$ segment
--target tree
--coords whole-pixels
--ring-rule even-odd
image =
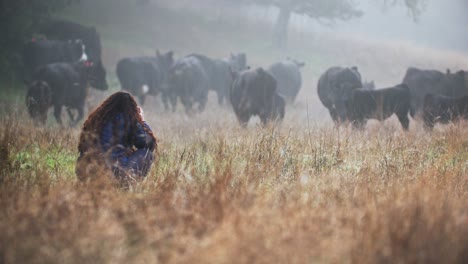
[[[247,2],[268,6],[275,6],[280,10],[274,26],[273,39],[273,46],[279,48],[285,48],[287,44],[289,22],[292,14],[294,13],[307,16],[322,22],[332,22],[336,20],[342,20],[344,21],[359,17],[363,15],[362,11],[358,9],[356,2],[353,0],[247,0]],[[425,8],[428,0],[382,0],[385,6],[394,6],[402,3],[407,7],[412,18],[416,21]]]
[[[398,4],[403,4],[407,7],[409,14],[415,22],[418,21],[419,16],[423,13],[426,8],[427,8],[428,0],[383,0],[383,4],[386,6],[394,6]]]
[[[42,22],[48,19],[51,13],[68,5],[78,0],[0,0],[0,30],[1,34],[0,43],[0,78],[10,79],[8,78],[13,75],[20,70],[22,63],[21,54],[25,42],[30,39],[36,28]]]
[[[314,19],[321,21],[348,20],[362,15],[362,11],[358,10],[353,0],[250,0],[251,3],[259,4],[269,6],[275,6],[280,10],[274,26],[273,39],[273,46],[279,48],[285,48],[287,43],[288,35],[288,29],[291,16],[294,13],[307,16]]]

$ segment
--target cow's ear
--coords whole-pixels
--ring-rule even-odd
[[[169,58],[173,58],[174,52],[173,51],[169,51],[167,54],[168,59]]]

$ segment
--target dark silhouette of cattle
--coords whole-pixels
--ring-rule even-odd
[[[448,69],[446,73],[434,70],[423,70],[415,68],[408,68],[404,77],[403,83],[407,84],[410,90],[412,100],[411,103],[411,113],[412,117],[419,116],[422,112],[425,95],[429,94],[440,95],[452,97],[460,97],[468,94],[468,72],[464,71],[459,71],[455,73],[451,73]]]
[[[362,88],[366,90],[375,90],[376,88],[375,82],[373,81],[363,81],[363,86]]]
[[[408,116],[410,108],[410,101],[411,101],[409,89],[404,83],[396,86],[382,89],[374,90],[357,89],[353,90],[350,99],[346,103],[347,111],[349,120],[352,122],[354,127],[361,128],[365,125],[368,119],[376,119],[380,121],[383,121],[394,114],[397,116],[404,130],[408,130],[410,121]]]
[[[424,127],[427,129],[432,129],[436,123],[446,124],[450,122],[454,122],[462,118],[464,119],[468,119],[468,95],[456,98],[452,97],[431,94],[427,94],[424,99],[423,109],[423,113]]]
[[[68,21],[62,20],[53,20],[48,22],[40,27],[40,33],[44,34],[48,39],[52,39],[66,41],[72,39],[81,39],[85,46],[88,59],[97,65],[102,60],[101,56],[101,42],[100,37],[95,27],[90,27],[84,26],[80,24]]]
[[[268,68],[268,72],[274,76],[277,81],[277,86],[278,92],[288,103],[292,103],[295,101],[296,97],[300,90],[302,83],[302,79],[300,70],[306,63],[296,61],[294,60],[288,59],[281,62],[274,63]]]
[[[75,126],[83,117],[86,97],[89,84],[96,79],[92,74],[94,73],[93,67],[95,67],[92,62],[86,61],[87,62],[65,63],[54,63],[45,65],[37,68],[33,75],[33,80],[29,87],[26,98],[26,103],[29,113],[34,120],[46,123],[48,109],[53,106],[54,108],[54,115],[58,123],[62,126],[61,111],[64,105],[67,109],[71,121],[70,125]],[[71,110],[76,109],[79,115],[75,118]]]
[[[48,39],[52,39],[66,41],[72,39],[79,39],[83,41],[85,51],[87,56],[86,60],[93,62],[94,66],[93,65],[94,76],[99,76],[106,72],[106,71],[102,62],[102,50],[100,37],[95,27],[89,27],[69,21],[61,20],[53,20],[48,22],[40,27],[40,33],[44,34]],[[56,61],[59,62],[71,62],[69,61]],[[107,85],[106,83],[106,88],[101,90],[107,90]],[[104,80],[105,84],[106,80]]]
[[[247,68],[247,59],[245,53],[235,54],[231,54],[229,58],[221,59],[212,59],[204,55],[198,54],[192,54],[185,57],[191,57],[199,61],[199,64],[204,68],[204,72],[208,75],[209,81],[207,88],[206,89],[216,91],[219,105],[223,104],[225,99],[228,94],[233,81],[231,71],[238,72]]]
[[[318,96],[323,105],[327,108],[332,118],[335,123],[344,122],[348,120],[346,109],[345,102],[350,99],[353,90],[362,88],[363,86],[361,76],[357,68],[357,67],[346,68],[342,67],[331,67],[320,76],[317,87]]]
[[[179,98],[184,107],[187,114],[191,114],[193,109],[194,104],[198,104],[198,111],[202,112],[205,108],[208,98],[208,86],[210,88],[211,80],[202,62],[196,56],[189,56],[180,59],[174,64],[169,73],[169,96],[171,100],[172,110],[175,111],[176,107],[177,98]]]
[[[28,90],[26,96],[26,103],[28,111],[33,120],[40,123],[45,124],[49,107],[52,105],[52,94],[50,86],[44,81],[34,81],[29,85]]]
[[[75,62],[79,60],[86,60],[87,56],[85,52],[85,47],[82,41],[78,39],[76,40],[62,41],[39,39],[33,39],[25,45],[23,56],[23,60],[26,70],[26,79],[29,79],[36,68],[47,64],[59,62]]]
[[[116,72],[121,85],[121,88],[128,91],[138,98],[141,104],[143,105],[145,101],[146,95],[157,95],[162,92],[162,99],[166,109],[168,109],[167,97],[168,95],[168,86],[167,81],[169,70],[174,63],[173,55],[172,51],[162,54],[158,51],[155,56],[124,58],[117,63]]]
[[[275,78],[269,73],[262,68],[258,68],[251,70],[247,70],[237,74],[234,74],[234,82],[230,91],[230,100],[235,113],[238,120],[242,126],[246,126],[251,116],[259,116],[261,121],[264,125],[271,121],[279,121],[283,120],[285,113],[285,101],[277,92],[277,83]]]

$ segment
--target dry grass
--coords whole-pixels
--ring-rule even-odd
[[[438,127],[431,135],[414,125],[409,133],[403,133],[395,120],[382,124],[370,124],[365,132],[356,132],[345,128],[337,129],[328,124],[318,125],[297,119],[288,120],[279,128],[260,128],[253,124],[247,129],[240,129],[229,109],[219,109],[211,105],[208,111],[192,120],[181,113],[163,115],[156,110],[151,115],[147,109],[147,119],[161,140],[159,158],[146,180],[126,192],[102,182],[87,184],[77,183],[73,172],[78,130],[50,128],[33,128],[30,124],[11,120],[26,118],[21,111],[2,119],[0,206],[0,258],[3,263],[310,263],[466,263],[468,256],[468,145],[466,124]],[[290,109],[290,115],[295,116],[304,109]]]
[[[230,109],[217,107],[213,96],[205,113],[189,119],[181,112],[163,113],[159,99],[150,98],[145,106],[146,118],[160,140],[158,160],[145,181],[127,191],[116,188],[104,181],[85,184],[77,182],[74,172],[79,129],[61,129],[53,125],[45,128],[33,128],[23,108],[9,103],[0,110],[0,263],[468,263],[468,124],[437,126],[432,133],[425,133],[418,122],[412,122],[409,133],[403,133],[395,117],[382,124],[371,121],[362,133],[345,127],[335,129],[316,95],[316,79],[330,65],[358,65],[366,79],[375,79],[379,87],[400,82],[407,67],[438,68],[468,68],[466,56],[414,47],[400,43],[386,43],[358,40],[347,36],[305,35],[291,32],[291,55],[273,51],[267,47],[270,33],[259,25],[234,31],[207,25],[207,31],[195,24],[191,27],[158,21],[156,15],[147,30],[140,29],[164,51],[174,47],[180,56],[195,51],[219,58],[229,51],[246,51],[251,64],[267,65],[288,55],[306,60],[308,66],[303,70],[304,84],[297,104],[287,109],[285,122],[278,128],[261,128],[253,124],[241,130]],[[104,59],[111,74],[118,58],[153,51],[149,46],[119,45],[121,30],[112,23],[128,23],[123,16],[93,17],[100,9],[90,9],[75,13],[90,23],[102,22],[100,29],[104,37]],[[108,94],[95,94],[94,104]],[[215,44],[206,44],[214,35],[219,36]],[[163,27],[171,24],[170,33]],[[110,85],[118,86],[114,78]]]

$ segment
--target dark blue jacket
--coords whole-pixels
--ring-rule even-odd
[[[153,151],[155,147],[155,143],[153,139],[143,128],[138,122],[136,125],[136,130],[129,134],[127,138],[125,138],[124,133],[125,128],[124,115],[120,114],[116,116],[116,122],[113,120],[104,125],[103,129],[100,136],[100,143],[104,153],[111,153],[110,158],[114,161],[119,161],[120,165],[124,167],[128,165],[129,156],[132,149],[148,149],[149,151]],[[114,122],[119,128],[115,139],[114,137]],[[144,121],[144,127],[149,131],[151,131],[150,127]]]

